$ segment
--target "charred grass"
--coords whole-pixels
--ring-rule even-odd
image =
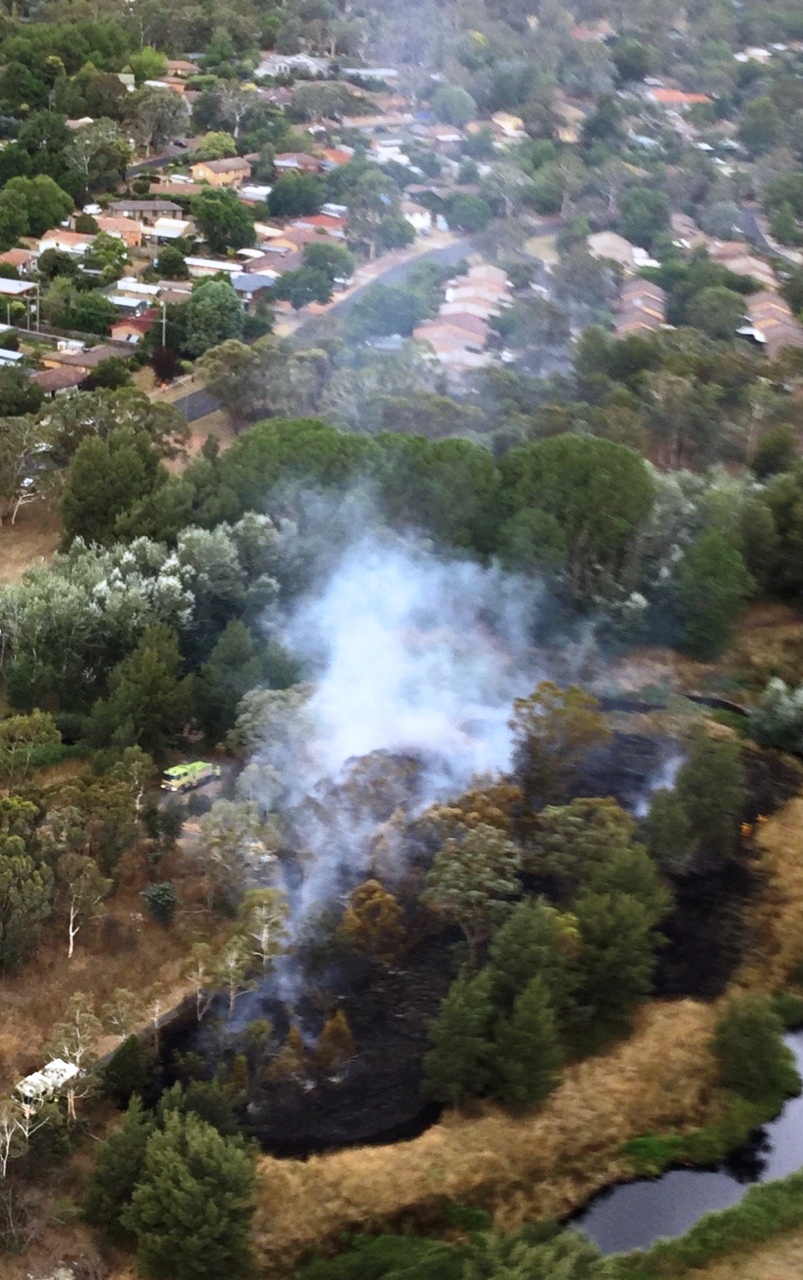
[[[351,1149],[298,1161],[263,1157],[259,1164],[259,1204],[255,1228],[257,1251],[264,1273],[279,1273],[313,1251],[334,1248],[344,1232],[388,1226],[436,1224],[448,1203],[466,1203],[489,1209],[498,1228],[512,1230],[527,1219],[564,1218],[600,1188],[628,1175],[630,1165],[620,1148],[644,1133],[683,1133],[720,1119],[715,1065],[706,1047],[718,1015],[718,1007],[685,1000],[647,1005],[640,1012],[631,1038],[603,1055],[570,1067],[560,1088],[536,1115],[515,1119],[489,1106],[472,1115],[450,1114],[416,1140],[388,1147]],[[750,911],[748,952],[728,989],[778,990],[799,973],[803,964],[803,797],[788,802],[757,831],[756,862],[764,887]]]
[[[278,1272],[313,1250],[333,1246],[344,1232],[387,1225],[423,1225],[439,1222],[448,1203],[465,1203],[488,1208],[500,1229],[512,1229],[528,1218],[563,1218],[599,1188],[627,1174],[618,1152],[624,1142],[645,1130],[699,1125],[711,1109],[716,1067],[704,1046],[714,1025],[713,1010],[691,1000],[643,1007],[631,1038],[604,1055],[570,1067],[559,1089],[538,1114],[518,1119],[486,1106],[473,1115],[452,1114],[415,1140],[391,1147],[350,1150],[311,1158],[305,1162],[264,1158],[259,1163],[259,1204],[255,1229],[259,1261],[265,1272]]]

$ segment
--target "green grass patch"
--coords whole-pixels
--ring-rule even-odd
[[[619,1148],[621,1157],[626,1160],[630,1170],[636,1177],[649,1177],[656,1176],[673,1163],[680,1159],[685,1140],[679,1135],[663,1135],[646,1134],[632,1139]]]

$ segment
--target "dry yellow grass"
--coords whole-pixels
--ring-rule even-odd
[[[0,985],[0,1093],[9,1089],[23,1074],[41,1065],[43,1046],[62,1016],[71,996],[78,991],[91,996],[98,1011],[118,987],[142,994],[157,987],[164,993],[161,1003],[165,1011],[177,1006],[192,988],[181,974],[192,944],[201,939],[215,943],[229,932],[231,923],[218,921],[199,909],[197,883],[180,853],[170,855],[163,865],[164,874],[176,883],[180,905],[174,924],[169,930],[150,919],[138,893],[147,881],[145,851],[136,847],[125,854],[119,863],[120,886],[106,904],[102,919],[87,924],[79,933],[73,958],[68,962],[66,928],[60,923],[48,926],[34,958],[16,975],[5,974]],[[110,1039],[98,1046],[99,1051],[111,1050],[117,1042]]]
[[[756,839],[760,850],[760,867],[765,877],[764,890],[752,913],[752,951],[736,977],[733,985],[769,992],[780,988],[803,959],[803,798],[798,797],[787,804],[763,825]]]
[[[374,1226],[409,1215],[423,1220],[446,1201],[486,1205],[501,1229],[512,1229],[526,1219],[564,1216],[591,1194],[625,1172],[616,1154],[624,1141],[647,1130],[699,1125],[710,1106],[715,1070],[705,1046],[714,1024],[712,1008],[690,1001],[644,1007],[632,1037],[605,1055],[569,1068],[562,1085],[538,1114],[518,1119],[488,1107],[478,1119],[451,1115],[413,1141],[389,1147],[363,1148],[314,1157],[306,1162],[263,1158],[259,1164],[260,1192],[255,1232],[260,1263],[266,1272],[279,1270],[313,1249],[335,1243],[341,1232]]]
[[[49,561],[57,548],[62,535],[62,527],[57,515],[49,510],[40,500],[20,509],[15,525],[5,524],[0,531],[0,585],[17,582],[31,565],[41,560]]]

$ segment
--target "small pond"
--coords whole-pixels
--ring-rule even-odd
[[[640,1179],[617,1186],[598,1195],[571,1224],[592,1238],[604,1254],[647,1248],[661,1237],[676,1237],[685,1233],[706,1213],[731,1207],[743,1198],[750,1185],[784,1177],[803,1167],[803,1093],[787,1102],[779,1116],[760,1130],[746,1146],[735,1152],[726,1165],[716,1170],[672,1169],[657,1179]],[[794,1054],[799,1072],[803,1075],[803,1033],[803,1029],[785,1037],[785,1041]]]

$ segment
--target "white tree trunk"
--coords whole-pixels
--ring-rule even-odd
[[[74,900],[70,904],[69,921],[68,930],[69,934],[68,959],[72,958],[74,951],[74,941],[80,926],[78,923],[78,913],[77,906]]]

